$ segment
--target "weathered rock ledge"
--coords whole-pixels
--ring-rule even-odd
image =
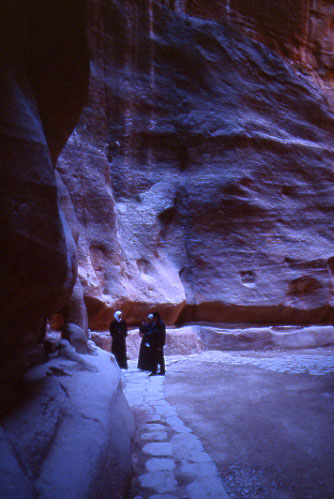
[[[76,499],[80,497],[100,498],[105,497],[121,498],[130,482],[131,474],[131,450],[134,427],[133,417],[123,393],[120,370],[113,359],[100,349],[96,349],[96,355],[77,355],[53,358],[45,364],[29,370],[25,376],[26,395],[20,406],[4,419],[0,428],[0,496],[7,499],[28,499],[38,497]]]
[[[177,328],[173,327],[167,328],[167,332],[165,352],[166,355],[188,355],[194,353],[198,353],[208,350],[252,350],[269,348],[286,350],[291,349],[324,347],[330,345],[334,345],[334,326],[272,326],[237,324],[213,324],[203,323],[189,325]],[[130,359],[137,359],[141,340],[137,328],[129,331],[127,339],[127,354]],[[109,332],[91,332],[91,338],[102,349],[110,352],[111,340]]]

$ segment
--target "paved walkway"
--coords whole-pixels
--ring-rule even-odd
[[[215,499],[223,499],[227,496],[213,460],[205,451],[201,442],[183,422],[177,415],[176,411],[164,398],[164,376],[149,377],[147,373],[138,371],[135,361],[129,361],[129,369],[124,373],[125,379],[125,393],[129,403],[136,416],[137,429],[134,456],[134,471],[135,477],[129,499],[177,499],[181,498],[198,499],[210,498]],[[169,361],[167,359],[167,370]]]
[[[134,454],[134,479],[128,499],[205,499],[209,498],[223,499],[228,497],[214,461],[205,450],[200,440],[178,416],[175,408],[165,400],[164,376],[148,377],[148,374],[137,370],[135,361],[129,361],[129,369],[124,374],[125,394],[135,415],[137,426]],[[280,373],[304,373],[314,375],[323,375],[334,371],[334,353],[319,349],[313,351],[295,352],[227,352],[213,351],[190,355],[185,358],[193,363],[207,362],[217,365],[248,365],[263,369]],[[168,356],[166,360],[168,376],[168,365],[181,363],[185,356]]]

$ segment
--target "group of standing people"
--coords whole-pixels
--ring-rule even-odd
[[[166,327],[160,316],[159,311],[148,315],[147,320],[142,321],[139,328],[139,333],[142,339],[141,340],[138,363],[138,368],[145,371],[150,371],[150,376],[159,375],[165,375],[165,363],[163,350],[166,338]],[[122,311],[115,311],[114,318],[110,325],[110,333],[112,337],[112,344],[111,351],[115,356],[120,368],[127,369],[126,341],[127,331],[127,325],[124,319],[122,319]],[[158,372],[158,365],[160,369]]]

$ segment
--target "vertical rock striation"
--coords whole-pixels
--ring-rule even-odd
[[[316,86],[318,86],[332,109],[334,105],[334,91],[333,68],[334,57],[333,44],[333,34],[334,4],[329,0],[300,0],[292,2],[288,0],[215,0],[207,4],[201,0],[180,1],[174,3],[174,8],[188,15],[220,22],[228,22],[251,38],[261,42],[289,61],[296,71],[308,75]]]

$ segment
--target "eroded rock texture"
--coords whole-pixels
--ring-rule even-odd
[[[47,365],[38,366],[28,372],[26,378],[26,397],[20,406],[0,425],[0,496],[9,499],[19,498],[30,499],[37,497],[49,498],[62,497],[73,499],[80,497],[89,497],[93,499],[104,497],[122,498],[126,496],[125,490],[131,478],[131,443],[134,433],[134,421],[123,392],[120,376],[120,371],[115,360],[111,362],[109,354],[100,351],[96,356],[63,355],[59,358],[55,358]],[[67,344],[68,354],[72,348]]]
[[[330,0],[297,0],[293,2],[289,0],[214,0],[210,2],[204,2],[200,0],[181,0],[173,3],[175,9],[191,15],[220,22],[229,22],[248,36],[265,44],[290,62],[296,71],[310,76],[312,81],[319,87],[333,110],[334,103],[333,66],[333,29],[334,7]]]
[[[333,7],[330,2],[246,1],[207,2],[201,1],[90,2],[90,43],[93,61],[88,105],[58,164],[58,169],[70,193],[80,226],[78,247],[80,280],[82,284],[91,329],[107,329],[113,311],[120,306],[131,323],[151,309],[158,306],[167,322],[204,320],[239,322],[325,323],[332,320],[333,286],[333,150],[332,146],[333,116],[330,110],[333,67],[332,29]]]
[[[1,187],[0,208],[1,266],[0,273],[1,303],[0,348],[1,382],[4,387],[1,398],[12,399],[18,368],[27,366],[21,359],[21,353],[30,349],[40,338],[42,320],[67,302],[76,279],[77,267],[76,250],[72,234],[59,205],[59,196],[53,164],[77,121],[86,96],[88,80],[88,57],[85,40],[85,2],[81,0],[65,3],[59,0],[24,2],[5,0],[0,5],[0,103],[0,169]]]
[[[134,432],[133,419],[123,393],[120,372],[115,360],[108,354],[99,352],[91,358],[80,355],[93,351],[84,334],[87,329],[87,316],[82,297],[82,286],[77,280],[77,258],[76,243],[79,237],[79,229],[69,194],[59,175],[54,169],[54,163],[78,119],[87,94],[89,63],[86,45],[86,12],[84,0],[34,0],[27,2],[5,0],[0,3],[0,177],[1,181],[0,214],[1,259],[0,268],[1,309],[0,318],[0,496],[8,498],[63,497],[71,498],[84,497],[123,497],[131,476],[131,442]],[[41,324],[55,311],[75,349],[64,339],[58,346],[58,351],[53,353],[56,342],[48,341],[48,363],[41,342],[44,335]]]

